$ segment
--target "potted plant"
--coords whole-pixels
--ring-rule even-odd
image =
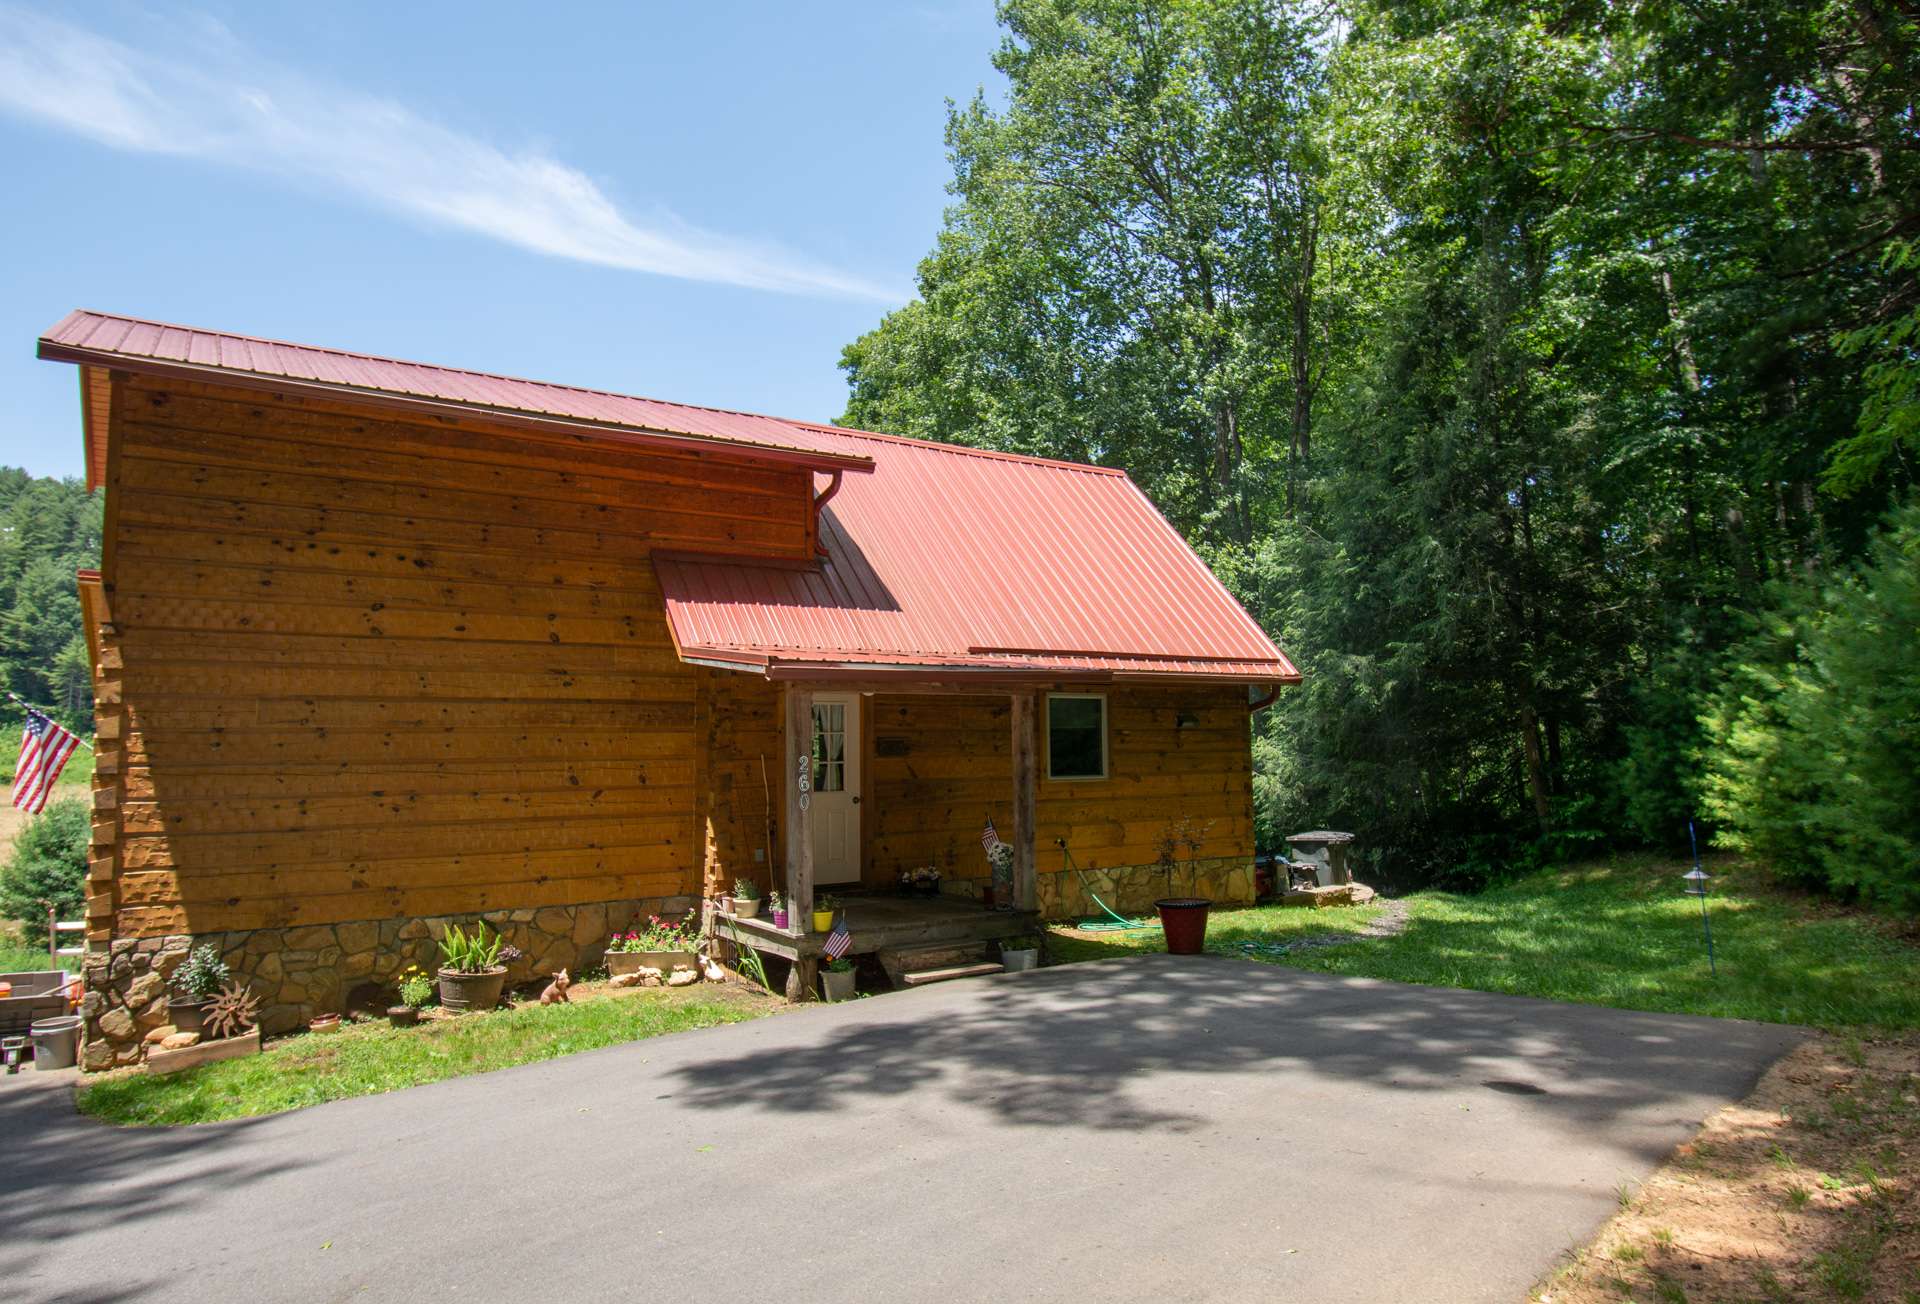
[[[667,921],[658,916],[650,916],[647,927],[615,935],[608,945],[606,959],[609,974],[614,976],[652,970],[663,979],[675,970],[700,971],[694,959],[699,945],[697,915],[692,913],[679,922]]]
[[[411,965],[403,974],[398,985],[400,1003],[390,1007],[387,1011],[391,1026],[397,1028],[413,1026],[418,1023],[421,1011],[432,999],[434,983],[417,965]]]
[[[839,901],[828,893],[818,898],[814,904],[811,914],[812,931],[824,933],[832,930],[835,913],[839,908]]]
[[[493,1009],[499,1002],[506,974],[506,966],[498,961],[503,939],[489,931],[484,923],[477,923],[470,935],[455,925],[448,925],[440,941],[441,965],[437,974],[441,1005],[449,1010],[459,1012]]]
[[[211,1000],[230,979],[230,969],[211,943],[203,943],[192,950],[173,976],[172,985],[178,996],[168,998],[169,1015],[175,1028],[182,1032],[204,1033],[204,1013]]]
[[[1004,939],[1000,945],[1001,962],[1007,972],[1022,972],[1034,969],[1038,966],[1040,951],[1037,939],[1029,937]]]
[[[787,904],[781,893],[777,890],[769,893],[767,900],[768,908],[774,928],[784,929],[788,927],[789,914]]]
[[[1161,841],[1159,863],[1168,885],[1169,896],[1154,902],[1161,919],[1168,953],[1184,955],[1200,954],[1203,949],[1211,899],[1194,895],[1176,897],[1171,895],[1178,850],[1183,846],[1188,854],[1190,884],[1196,880],[1195,865],[1198,851],[1211,824],[1195,829],[1190,818],[1184,817],[1169,826]]]
[[[850,957],[840,957],[825,962],[820,974],[825,999],[830,1002],[838,1002],[854,999],[856,992],[856,967]]]
[[[757,914],[760,904],[761,892],[757,884],[751,880],[740,880],[735,884],[734,897],[734,914],[740,918],[754,918]]]
[[[898,877],[899,885],[903,895],[938,896],[942,874],[933,864],[910,869],[901,871]]]

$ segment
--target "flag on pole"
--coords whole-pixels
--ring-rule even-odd
[[[12,791],[12,805],[30,814],[37,814],[44,808],[55,781],[81,741],[49,717],[37,711],[28,710]]]
[[[985,822],[981,839],[984,850],[990,855],[1001,842],[990,816]]]
[[[846,928],[843,920],[837,920],[823,945],[822,950],[829,960],[837,960],[847,954],[852,944],[852,938]]]

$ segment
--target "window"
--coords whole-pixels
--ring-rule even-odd
[[[845,787],[846,705],[839,703],[821,703],[813,705],[812,790],[819,792],[841,792]]]
[[[1049,694],[1047,698],[1047,777],[1052,780],[1103,779],[1107,776],[1106,701],[1103,696],[1079,694]]]

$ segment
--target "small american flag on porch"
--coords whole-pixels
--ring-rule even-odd
[[[12,790],[12,805],[30,814],[37,814],[44,808],[55,781],[79,744],[79,738],[39,711],[28,710]]]
[[[985,821],[981,840],[984,849],[990,856],[996,846],[1001,842],[994,824],[989,816]]]
[[[822,952],[831,960],[838,960],[848,953],[852,944],[852,938],[845,925],[843,916],[837,920],[822,947]]]

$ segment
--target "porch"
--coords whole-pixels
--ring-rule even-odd
[[[855,896],[840,898],[838,913],[852,939],[850,955],[859,956],[945,945],[983,944],[1035,934],[1040,928],[1040,915],[1034,910],[995,910],[961,897]],[[718,937],[751,946],[755,951],[791,961],[789,997],[798,996],[799,983],[811,984],[827,934],[778,928],[767,917],[739,918],[729,912],[716,912],[712,922]]]

